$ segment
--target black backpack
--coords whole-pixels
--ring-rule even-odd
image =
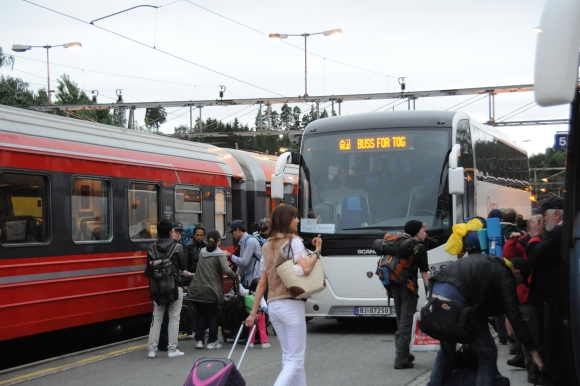
[[[153,247],[153,256],[148,255],[148,265],[144,275],[149,278],[150,298],[159,305],[167,305],[178,299],[179,278],[171,259],[177,247],[177,243],[174,242],[167,253],[160,253],[157,249],[157,242]]]

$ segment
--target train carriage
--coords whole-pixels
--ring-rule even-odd
[[[232,186],[240,186],[248,177],[236,160],[226,151],[211,145],[178,140],[157,135],[4,106],[0,106],[0,296],[0,318],[4,321],[0,327],[0,341],[77,326],[106,321],[113,321],[150,313],[152,308],[146,279],[142,276],[146,257],[145,250],[157,237],[156,223],[164,218],[181,222],[186,226],[202,222],[207,229],[217,228],[224,237],[225,249],[232,249],[232,238],[225,233],[227,225],[243,202],[232,200]],[[266,206],[265,202],[256,202],[256,206]]]

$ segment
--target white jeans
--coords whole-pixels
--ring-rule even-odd
[[[182,294],[183,291],[181,287],[178,290],[178,299],[168,305],[169,309],[168,338],[168,352],[174,351],[177,349],[178,341],[179,322],[183,299]],[[159,305],[153,301],[154,308],[153,313],[153,322],[150,329],[148,341],[148,349],[151,351],[156,351],[158,346],[161,326],[165,311],[166,305]]]
[[[274,300],[268,304],[268,310],[271,321],[281,345],[282,351],[282,370],[276,380],[274,386],[306,386],[306,377],[304,365],[306,345],[306,331],[305,308],[304,302],[290,299]]]

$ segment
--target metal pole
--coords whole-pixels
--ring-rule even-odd
[[[415,108],[415,104],[416,98],[413,98],[413,110],[417,109]]]
[[[198,106],[199,110],[199,120],[200,132],[203,132],[203,128],[202,113],[202,106]]]
[[[47,92],[48,100],[48,104],[51,105],[51,101],[50,84],[50,77],[49,58],[49,52],[50,46],[45,46],[45,47],[47,51],[47,81],[48,87]]]
[[[316,109],[316,114],[317,112],[316,116],[318,120],[320,117],[319,102],[318,100],[316,103],[317,108]]]
[[[307,40],[308,34],[305,33],[304,36],[304,41],[305,45],[304,46],[305,64],[305,90],[304,97],[306,97],[308,96],[307,91]]]
[[[267,103],[267,126],[269,132],[271,129],[271,104],[269,103]]]
[[[331,101],[332,105],[332,116],[335,116],[334,104],[334,100]]]
[[[411,100],[412,99],[408,98],[408,110],[411,110],[410,105]]]
[[[259,128],[261,132],[263,130],[262,123],[262,102],[259,102],[260,107],[259,108]]]
[[[190,105],[190,132],[193,132],[192,115],[192,105]]]
[[[341,107],[342,101],[338,101],[339,117],[341,114]]]

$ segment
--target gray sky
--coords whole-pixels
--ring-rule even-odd
[[[539,23],[544,0],[383,0],[253,1],[161,0],[139,1],[33,0],[39,6],[21,0],[0,0],[0,47],[17,58],[14,69],[2,68],[0,74],[23,78],[35,91],[46,86],[46,50],[38,47],[24,53],[11,52],[12,44],[56,45],[79,40],[84,49],[72,51],[58,47],[50,49],[51,88],[55,88],[57,78],[65,72],[86,91],[98,89],[100,102],[113,102],[116,89],[122,89],[125,102],[217,99],[220,85],[226,85],[226,98],[247,98],[303,95],[304,91],[304,41],[302,37],[292,37],[280,43],[267,39],[268,32],[293,34],[313,33],[341,27],[345,34],[337,37],[312,36],[308,38],[308,95],[322,95],[391,92],[400,90],[397,77],[406,76],[409,91],[528,84],[533,83],[533,65],[536,36],[530,29]],[[521,128],[502,128],[506,134],[519,144],[531,153],[537,153],[552,145],[554,132],[566,130],[566,126],[536,126]],[[227,122],[237,117],[243,122],[253,124],[258,107],[203,108],[203,118],[213,117]],[[532,92],[496,96],[496,119],[533,101]],[[568,107],[543,108],[536,106],[508,120],[568,118]],[[390,100],[343,103],[342,115],[385,109]],[[417,109],[448,109],[469,97],[419,99]],[[189,125],[189,109],[168,109],[168,121],[161,129],[167,133],[180,124]],[[473,103],[460,109],[481,121],[488,120],[488,100],[475,98]],[[94,27],[89,21],[141,4],[162,6],[157,9],[142,7],[96,22]],[[305,113],[311,107],[303,103],[300,107]],[[143,110],[136,118],[143,124]],[[406,102],[394,109],[407,109]]]

